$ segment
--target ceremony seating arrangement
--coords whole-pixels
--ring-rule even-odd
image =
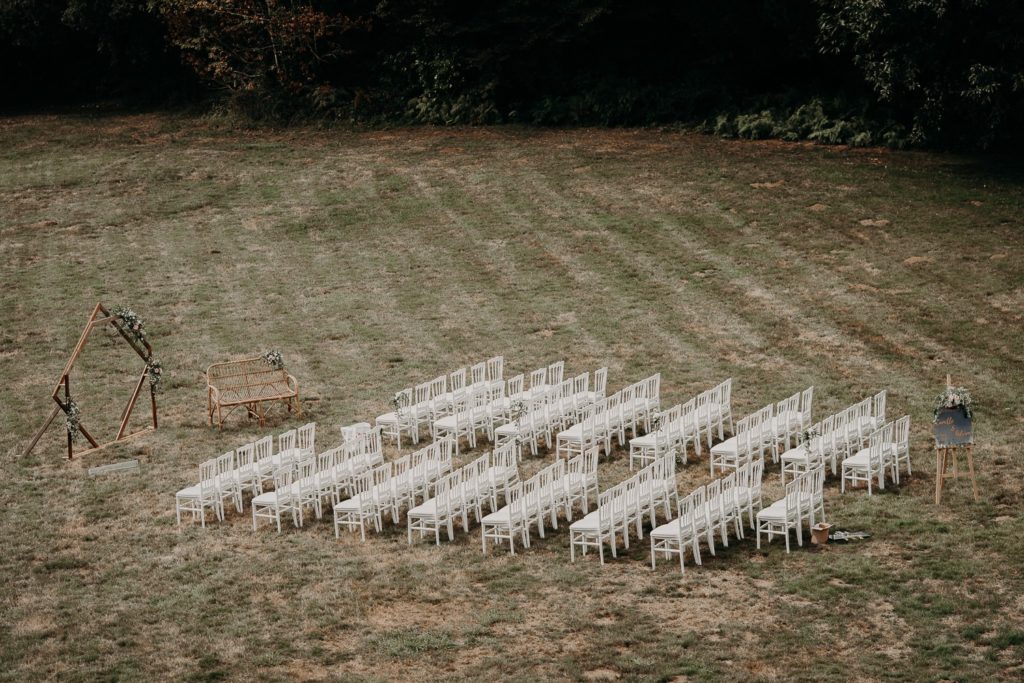
[[[607,395],[607,367],[566,378],[563,360],[505,379],[504,356],[496,356],[397,392],[389,413],[340,427],[341,443],[317,454],[315,422],[263,437],[199,464],[199,482],[175,493],[177,524],[187,512],[205,528],[207,510],[222,522],[229,503],[241,514],[248,498],[255,531],[263,518],[282,531],[282,520],[290,516],[294,527],[302,527],[310,510],[320,520],[326,508],[333,512],[333,532],[383,532],[385,517],[398,526],[404,514],[407,542],[430,537],[439,546],[442,532],[454,541],[456,525],[469,532],[471,523],[479,523],[482,550],[507,543],[510,553],[531,548],[533,531],[542,539],[564,519],[569,528],[570,560],[595,549],[603,565],[606,545],[617,558],[619,539],[628,550],[632,535],[641,540],[649,528],[652,569],[660,558],[677,555],[684,574],[687,554],[702,565],[702,544],[714,556],[717,542],[727,547],[731,539],[746,539],[745,528],[756,530],[759,549],[762,537],[784,536],[789,553],[791,530],[801,546],[803,528],[825,519],[823,492],[826,468],[841,476],[840,489],[865,482],[869,492],[886,486],[886,477],[898,485],[903,467],[910,473],[909,415],[887,423],[885,390],[811,424],[814,386],[770,404],[732,423],[732,379],[662,411],[659,373]],[[685,466],[690,446],[697,457],[709,446],[712,480],[681,497],[676,486],[677,456]],[[602,451],[608,457],[628,443],[631,476],[601,492],[598,485],[598,460]],[[784,496],[764,508],[761,489],[767,455],[780,462]],[[526,445],[535,457],[543,446],[556,457],[523,481],[519,468]],[[426,431],[432,443],[389,460],[384,453],[385,438],[400,448],[405,438],[417,446]],[[474,450],[482,437],[494,448],[454,468],[463,444]]]

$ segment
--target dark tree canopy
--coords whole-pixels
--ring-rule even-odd
[[[2,91],[7,110],[111,97],[129,103],[215,97],[254,117],[287,120],[304,117],[403,122],[640,125],[660,123],[700,124],[717,134],[867,144],[909,144],[987,148],[1016,143],[1024,116],[1024,5],[1012,0],[759,0],[727,3],[605,0],[508,0],[490,3],[442,0],[6,0],[0,4],[0,57],[4,63]]]

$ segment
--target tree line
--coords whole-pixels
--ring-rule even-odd
[[[1024,110],[1024,4],[1014,0],[756,0],[712,2],[649,0],[348,0],[1,0],[0,9],[0,91],[6,111],[112,98],[125,103],[169,104],[211,99],[254,118],[288,122],[312,117],[364,122],[631,126],[680,123],[728,136],[817,140],[825,143],[911,145],[988,149],[1020,144]]]

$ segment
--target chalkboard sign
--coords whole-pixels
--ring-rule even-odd
[[[933,426],[933,432],[937,447],[973,444],[972,420],[967,416],[962,408],[941,408]]]

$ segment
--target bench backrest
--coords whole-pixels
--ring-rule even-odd
[[[249,387],[263,385],[276,382],[287,381],[288,374],[285,369],[276,369],[266,363],[261,357],[217,363],[209,366],[206,374],[208,383],[220,390],[242,387]]]

